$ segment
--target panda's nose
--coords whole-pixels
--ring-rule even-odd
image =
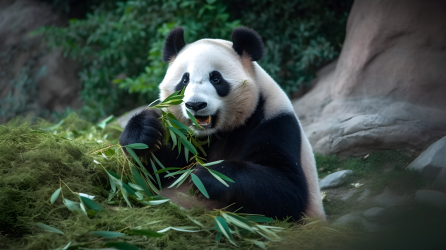
[[[196,112],[207,107],[207,103],[205,102],[186,102],[185,104],[186,108],[196,111]]]

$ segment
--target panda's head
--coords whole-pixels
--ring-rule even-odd
[[[183,104],[171,107],[170,111],[182,122],[190,126],[192,124],[187,114],[187,110],[194,115],[202,129],[197,129],[193,125],[197,135],[208,135],[220,131],[228,131],[243,124],[254,111],[259,97],[259,91],[255,71],[254,61],[261,59],[263,52],[263,43],[260,37],[254,30],[242,27],[234,29],[232,33],[232,42],[218,39],[203,39],[190,44],[185,44],[182,27],[177,27],[168,34],[163,49],[163,60],[170,63],[164,79],[160,85],[160,99],[163,100],[171,94],[186,87],[184,94]]]

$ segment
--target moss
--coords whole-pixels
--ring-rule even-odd
[[[61,124],[46,131],[38,128],[53,125],[40,120],[17,119],[5,126],[0,126],[0,226],[0,249],[52,249],[63,246],[72,241],[72,246],[92,248],[101,248],[106,241],[123,241],[138,246],[142,249],[198,249],[237,248],[223,238],[219,244],[215,242],[215,231],[192,233],[169,231],[162,237],[126,236],[115,239],[100,239],[89,232],[94,231],[115,231],[130,227],[139,227],[156,231],[171,226],[196,226],[187,216],[192,217],[207,227],[214,226],[213,218],[218,215],[218,211],[208,211],[203,208],[197,208],[186,210],[172,204],[144,207],[134,204],[133,208],[128,208],[124,201],[117,205],[108,205],[107,200],[110,188],[104,168],[122,173],[122,167],[126,160],[121,153],[107,153],[107,159],[93,152],[117,141],[120,131],[113,122],[104,129],[79,119],[76,115],[72,114]],[[380,189],[390,183],[396,187],[417,187],[424,184],[412,173],[403,169],[413,156],[403,151],[387,151],[370,154],[369,158],[359,157],[340,159],[335,156],[316,156],[320,177],[341,169],[353,169],[355,173],[348,182],[363,182],[365,186]],[[286,228],[281,234],[283,241],[265,243],[269,249],[294,249],[297,245],[301,249],[343,249],[347,243],[367,236],[332,230],[326,223],[309,220],[304,223],[298,223],[283,221],[276,221],[271,225]],[[53,205],[50,201],[51,194],[61,186],[63,198],[73,200],[77,199],[71,190],[96,196],[94,200],[106,209],[94,216],[87,216],[81,213],[70,212],[59,197]],[[339,203],[326,203],[326,211],[330,214],[346,214],[348,210],[356,208],[350,201]],[[44,231],[35,225],[37,221],[52,226],[64,232],[62,235]],[[254,249],[258,247],[251,242],[238,239],[237,243],[241,249]],[[93,160],[101,163],[96,165]]]

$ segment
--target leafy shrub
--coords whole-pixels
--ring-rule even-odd
[[[81,95],[85,103],[82,114],[92,121],[109,113],[117,113],[135,105],[146,104],[155,99],[158,93],[157,86],[162,80],[168,65],[160,60],[164,38],[173,27],[184,26],[186,43],[202,38],[219,38],[230,40],[230,34],[233,28],[243,25],[256,29],[263,38],[266,46],[266,56],[259,62],[288,93],[297,90],[302,83],[310,81],[314,76],[316,70],[337,56],[340,50],[343,37],[347,14],[351,1],[315,1],[289,0],[279,1],[199,0],[182,1],[178,0],[159,1],[155,0],[139,0],[120,2],[109,0],[96,7],[84,20],[71,20],[69,27],[45,27],[40,30],[52,48],[62,47],[66,55],[72,57],[80,62],[83,68],[79,74],[83,85]]]

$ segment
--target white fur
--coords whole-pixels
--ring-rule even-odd
[[[196,131],[198,135],[207,135],[218,131],[229,131],[243,124],[254,111],[260,92],[265,100],[265,119],[268,120],[285,113],[294,114],[294,110],[290,100],[279,86],[256,62],[252,62],[247,55],[240,57],[232,48],[232,42],[216,39],[203,39],[186,46],[170,63],[169,68],[163,81],[160,85],[160,99],[163,100],[175,91],[175,87],[180,81],[185,72],[189,72],[190,80],[185,92],[184,102],[207,102],[208,106],[197,114],[202,115],[212,115],[219,110],[219,118],[214,128],[203,131]],[[308,184],[309,198],[309,203],[305,212],[307,216],[325,219],[319,187],[315,161],[311,146],[299,122],[302,140],[301,149],[301,164]],[[209,73],[215,70],[219,71],[222,75],[231,85],[230,93],[225,97],[220,97],[213,86],[209,82]],[[173,106],[170,110],[182,123],[192,125],[186,113],[184,104],[180,106]]]

